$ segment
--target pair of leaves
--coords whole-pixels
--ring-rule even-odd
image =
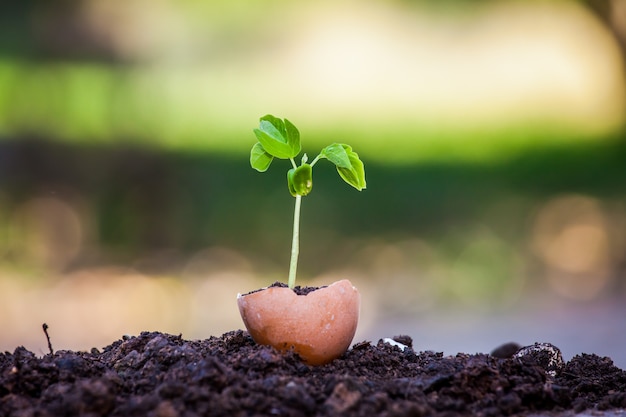
[[[271,115],[261,117],[259,127],[253,131],[259,141],[253,146],[251,153],[250,161],[253,168],[260,172],[265,172],[269,167],[274,157],[281,159],[288,159],[293,158],[299,154],[301,149],[300,138],[299,132],[295,126],[286,119],[282,120]]]
[[[345,144],[333,143],[322,150],[320,156],[325,158],[334,164],[341,178],[347,183],[360,191],[366,188],[366,184],[364,166],[357,153],[353,151],[351,146]]]
[[[306,163],[306,158],[303,158],[301,166],[295,167],[293,160],[300,152],[301,148],[299,132],[295,126],[286,119],[282,120],[271,115],[261,117],[259,127],[254,132],[258,140],[251,150],[250,161],[252,167],[260,172],[265,172],[275,157],[281,159],[291,159],[294,165],[287,175],[289,192],[294,196],[299,195],[303,196],[309,194],[312,188],[312,168],[316,161],[321,158],[327,159],[334,164],[341,178],[347,183],[360,191],[366,188],[366,184],[364,166],[357,153],[352,150],[351,146],[344,144],[334,143],[324,148],[310,165]]]

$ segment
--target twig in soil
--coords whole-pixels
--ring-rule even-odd
[[[53,355],[54,354],[50,338],[48,332],[48,328],[49,326],[45,323],[43,323],[42,327],[46,337],[48,345],[49,350],[51,355]]]

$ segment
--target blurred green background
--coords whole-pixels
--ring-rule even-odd
[[[364,305],[357,338],[375,339],[406,332],[420,350],[487,351],[511,339],[523,344],[550,340],[570,355],[586,351],[609,355],[625,368],[626,316],[626,3],[621,1],[409,1],[393,0],[297,2],[286,1],[102,0],[30,1],[2,6],[0,26],[0,349],[11,350],[19,344],[45,352],[41,323],[48,322],[55,348],[88,349],[143,330],[161,330],[199,339],[241,327],[234,296],[287,277],[293,204],[285,183],[286,161],[276,161],[264,175],[251,170],[248,160],[259,116],[269,113],[290,119],[300,129],[304,150],[312,157],[331,141],[350,143],[365,162],[368,188],[359,194],[341,181],[330,164],[316,165],[314,191],[303,200],[299,284],[318,285],[346,276],[361,290]]]

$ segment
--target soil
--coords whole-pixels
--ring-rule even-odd
[[[137,336],[126,336],[99,351],[96,347],[90,352],[57,351],[40,357],[20,346],[12,353],[0,354],[0,416],[146,416],[163,417],[186,416],[317,416],[434,416],[569,415],[586,410],[611,410],[604,414],[618,415],[626,405],[626,372],[614,366],[611,359],[583,353],[564,363],[557,348],[549,344],[538,344],[520,349],[514,344],[505,344],[490,354],[462,354],[447,356],[433,352],[414,352],[409,336],[356,344],[340,358],[324,366],[314,367],[304,365],[294,353],[280,354],[272,348],[255,344],[247,332],[238,330],[204,340],[188,341],[179,336],[146,331]]]
[[[298,295],[305,296],[312,292],[322,288],[326,288],[326,286],[301,286],[297,285],[299,286],[294,286],[293,291]],[[278,281],[276,281],[267,288],[275,287],[284,288],[288,288],[288,284]],[[243,295],[248,295],[254,293],[264,290],[266,288],[261,288],[249,292]]]

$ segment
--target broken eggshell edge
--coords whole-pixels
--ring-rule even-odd
[[[360,306],[360,294],[348,279],[344,279],[311,292],[306,295],[297,295],[293,290],[286,287],[268,287],[252,293],[237,295],[237,302],[242,319],[248,331],[257,344],[272,346],[282,352],[293,350],[309,365],[322,365],[339,357],[347,350],[355,334],[358,322]]]

